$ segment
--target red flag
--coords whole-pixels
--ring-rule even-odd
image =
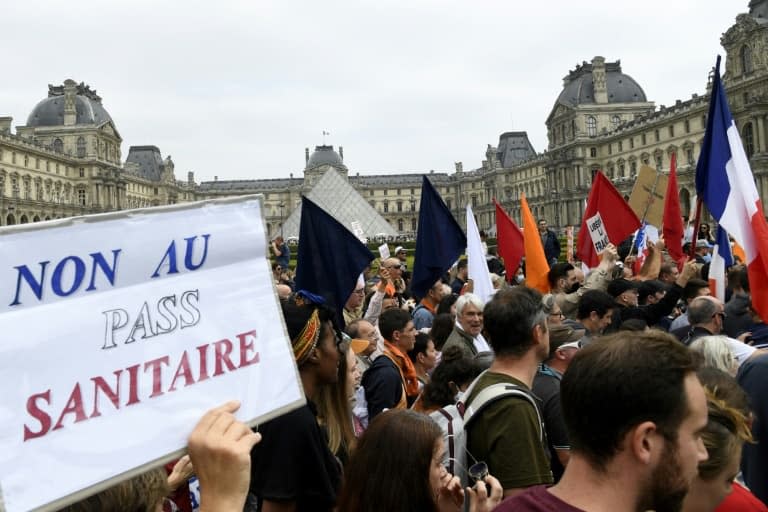
[[[578,234],[577,253],[580,260],[590,267],[596,267],[599,263],[599,254],[608,242],[618,245],[636,230],[640,228],[641,224],[637,216],[622,196],[604,175],[599,170],[595,175],[580,229]]]
[[[682,243],[684,232],[676,173],[676,154],[673,152],[671,156],[669,177],[665,200],[663,219],[663,226],[662,230],[666,247],[668,252],[674,261],[679,263],[685,260],[685,256],[682,247]]]
[[[497,240],[499,256],[504,260],[507,281],[513,280],[519,266],[521,260],[524,254],[524,239],[522,231],[519,228],[498,203],[494,200],[496,212]]]

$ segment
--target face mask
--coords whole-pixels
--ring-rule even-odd
[[[521,274],[515,276],[515,281],[517,284],[521,284],[524,280],[525,276]]]
[[[711,254],[705,254],[703,257],[704,262],[706,263],[710,263],[712,258]]]
[[[581,283],[577,282],[576,282],[565,292],[568,293],[573,293],[575,292],[581,287]]]

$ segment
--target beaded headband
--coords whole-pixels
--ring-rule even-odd
[[[317,308],[312,313],[309,319],[296,339],[292,342],[293,350],[297,365],[301,366],[307,359],[312,351],[318,343],[321,325]]]

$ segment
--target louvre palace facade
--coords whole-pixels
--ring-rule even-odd
[[[191,172],[184,181],[176,179],[173,161],[154,146],[130,146],[127,157],[122,160],[122,137],[95,90],[71,80],[48,88],[48,95],[33,108],[25,123],[13,132],[11,117],[0,117],[0,224],[7,225],[94,213],[253,193],[264,193],[267,228],[271,237],[280,232],[300,203],[301,195],[308,195],[331,169],[370,206],[368,214],[378,213],[399,236],[411,237],[417,229],[421,176],[425,173],[462,224],[465,205],[472,204],[480,229],[494,228],[494,197],[520,222],[520,196],[524,193],[536,217],[545,217],[553,227],[578,226],[594,172],[601,169],[625,195],[630,193],[640,166],[644,164],[668,172],[671,154],[677,154],[681,207],[686,213],[695,194],[694,173],[706,126],[709,86],[702,82],[702,91],[669,105],[657,105],[646,97],[640,82],[623,72],[620,61],[610,62],[599,56],[578,65],[565,76],[562,89],[546,120],[548,147],[540,153],[533,148],[525,131],[501,133],[496,145],[487,145],[481,167],[465,170],[459,161],[451,172],[426,170],[422,173],[363,175],[346,166],[342,147],[318,146],[312,151],[305,149],[305,167],[283,178],[246,180],[215,180],[196,183]],[[765,209],[768,186],[768,0],[750,0],[748,8],[720,38],[726,55],[723,79],[733,115],[739,129]]]

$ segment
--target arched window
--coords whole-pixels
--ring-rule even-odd
[[[743,74],[747,74],[751,73],[753,69],[752,64],[751,50],[748,45],[744,45],[740,51],[740,58],[742,69]]]
[[[597,125],[596,118],[593,116],[588,116],[586,119],[587,130],[588,136],[596,136],[597,134]]]
[[[402,219],[398,219],[398,230],[401,234],[404,230],[404,220]]]
[[[63,153],[63,143],[61,139],[57,138],[56,138],[53,143],[53,148],[56,153]]]
[[[617,115],[613,115],[615,116],[612,116],[611,121],[613,129],[615,130],[621,122],[621,117]]]
[[[81,135],[77,140],[77,157],[82,158],[86,157],[86,144],[85,140]]]
[[[753,127],[752,123],[748,123],[744,125],[743,133],[744,135],[744,147],[747,157],[750,158],[754,155],[754,134]]]
[[[416,232],[417,230],[417,220],[416,218],[412,218],[411,221],[411,230],[412,232]]]

